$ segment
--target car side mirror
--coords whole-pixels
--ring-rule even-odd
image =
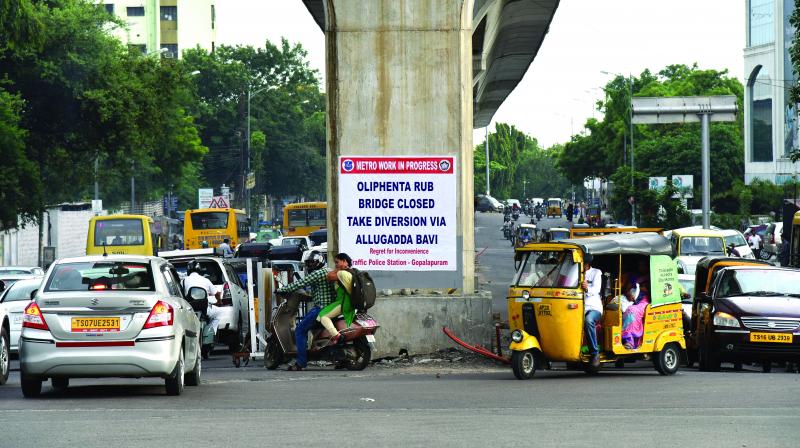
[[[30,294],[29,296],[31,300],[33,300],[38,292],[38,289],[34,289]]]
[[[698,296],[700,302],[706,304],[710,304],[714,303],[712,298],[709,294],[705,292],[701,292]]]
[[[6,288],[5,282],[1,280],[0,281],[0,292],[3,292]]]

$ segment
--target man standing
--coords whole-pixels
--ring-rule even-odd
[[[323,267],[323,259],[321,254],[315,253],[306,260],[307,275],[302,279],[277,290],[276,293],[289,293],[306,287],[311,290],[313,305],[306,313],[300,323],[296,325],[295,336],[297,351],[297,355],[295,363],[289,366],[289,370],[296,371],[304,369],[307,364],[307,342],[308,332],[316,322],[318,314],[322,308],[333,302],[336,298],[335,284],[329,281],[326,277],[329,271]]]
[[[750,245],[756,259],[761,259],[760,254],[761,256],[761,242],[762,242],[761,238],[756,231],[753,231],[750,240]]]
[[[224,238],[223,243],[218,246],[218,247],[221,253],[224,258],[228,258],[232,257],[234,253],[233,252],[230,246],[229,241],[231,241],[227,238]]]
[[[585,324],[584,329],[588,341],[591,366],[596,369],[600,366],[599,357],[599,350],[596,331],[596,325],[602,317],[603,307],[602,301],[600,296],[602,280],[602,272],[598,269],[591,267],[593,256],[587,252],[584,257],[584,280],[582,284],[582,288],[585,292],[584,297],[584,302]]]
[[[573,203],[571,201],[566,208],[567,219],[570,223],[573,221],[574,207]]]

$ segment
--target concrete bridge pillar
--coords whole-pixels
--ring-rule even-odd
[[[347,222],[339,222],[338,211],[343,200],[339,193],[340,156],[454,156],[455,192],[452,203],[456,224],[450,226],[456,235],[453,253],[458,267],[452,270],[376,270],[368,267],[379,288],[456,288],[467,294],[474,293],[473,146],[472,139],[473,117],[472,39],[473,0],[324,0],[327,69],[328,121],[327,149],[328,159],[328,214],[329,246],[332,253],[340,250],[339,231],[351,232]]]

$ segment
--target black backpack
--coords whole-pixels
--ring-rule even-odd
[[[350,299],[352,306],[357,310],[364,311],[370,308],[374,305],[376,298],[376,289],[373,280],[368,272],[352,268],[348,269],[352,276],[352,285]]]

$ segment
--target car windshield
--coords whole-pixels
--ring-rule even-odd
[[[717,297],[748,296],[754,297],[763,296],[777,296],[800,297],[800,271],[782,270],[745,269],[740,270],[731,270],[724,272],[718,287]]]
[[[30,300],[30,293],[40,287],[40,281],[19,281],[7,290],[2,296],[1,303]]]
[[[739,233],[734,233],[736,234],[727,235],[726,234],[725,239],[728,244],[732,244],[736,247],[744,246],[748,246],[743,236]]]
[[[694,283],[694,278],[689,279],[680,279],[679,282],[683,292],[684,292],[688,295],[688,299],[683,299],[684,302],[692,302],[692,297],[694,297],[695,284]]]
[[[0,268],[0,275],[21,275],[32,274],[32,270],[28,269],[12,268]]]
[[[149,263],[137,262],[109,261],[101,261],[97,262],[85,262],[63,263],[56,265],[48,280],[45,292],[64,291],[95,291],[118,290],[149,291],[155,291],[152,272]]]
[[[532,251],[527,253],[523,263],[518,272],[516,286],[577,288],[579,279],[579,264],[573,263],[572,251]]]
[[[718,237],[687,236],[682,238],[680,242],[680,255],[725,255],[724,242],[722,238]]]
[[[282,247],[283,246],[300,246],[300,245],[304,244],[305,240],[304,238],[284,238],[281,242]]]
[[[256,240],[258,242],[267,242],[271,239],[280,238],[281,236],[280,231],[269,229],[271,230],[263,230],[259,231]]]

